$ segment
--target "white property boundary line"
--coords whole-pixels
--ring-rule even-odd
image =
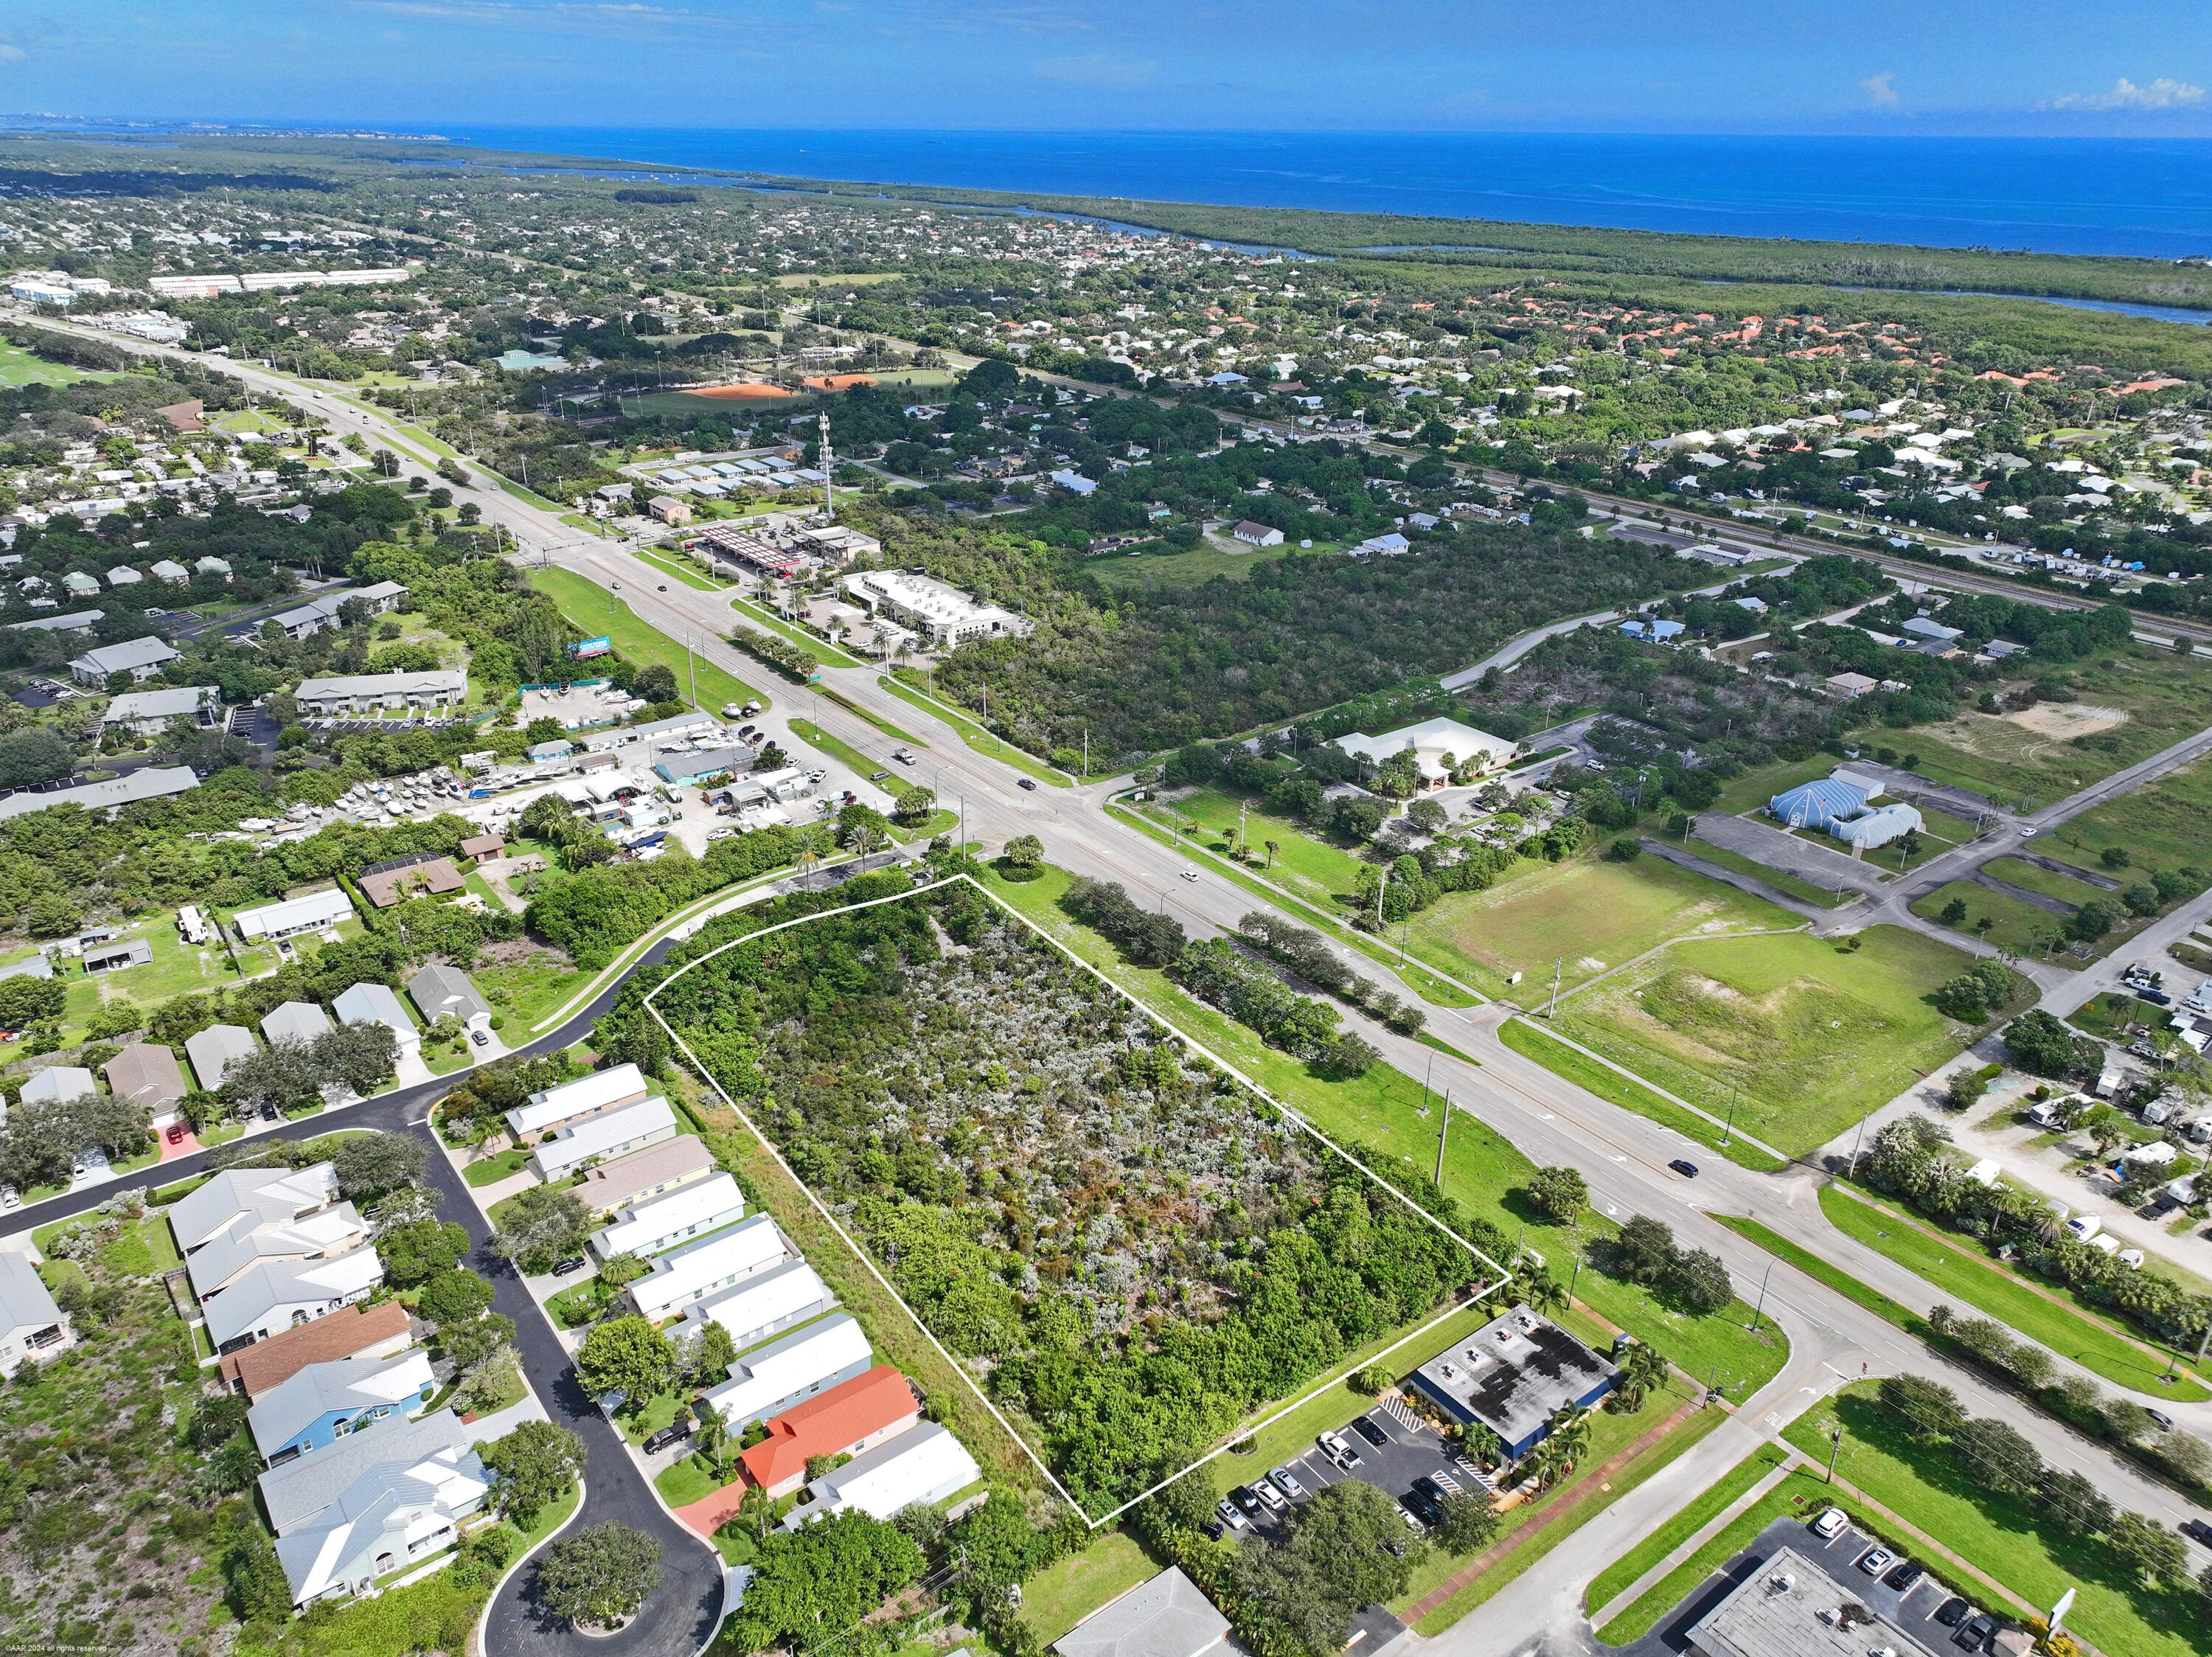
[[[1340,1374],[1334,1374],[1258,1423],[1239,1427],[1206,1454],[1100,1517],[1093,1518],[1054,1473],[1027,1440],[978,1386],[966,1367],[948,1350],[808,1184],[801,1180],[765,1134],[697,1057],[653,1003],[667,985],[727,949],[823,918],[896,902],[964,882],[1193,1051],[1225,1073],[1395,1197],[1403,1206],[1498,1276],[1473,1297],[1479,1301],[1510,1280],[1512,1274],[1320,1131],[1303,1114],[1282,1104],[1242,1071],[1188,1035],[964,871],[902,892],[800,917],[732,939],[682,966],[645,996],[643,1004],[696,1069],[716,1092],[826,1221],[1067,1503],[1094,1532],[1114,1523],[1122,1514],[1311,1402],[1357,1372],[1420,1338],[1463,1309],[1449,1308]]]

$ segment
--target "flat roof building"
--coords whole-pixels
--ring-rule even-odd
[[[1619,1380],[1617,1368],[1562,1329],[1520,1303],[1414,1371],[1410,1384],[1458,1424],[1484,1424],[1497,1435],[1506,1459],[1518,1461],[1548,1433],[1553,1416],[1565,1404],[1589,1408],[1612,1391]]]
[[[730,1380],[704,1394],[704,1401],[721,1413],[731,1433],[741,1434],[745,1428],[866,1372],[872,1366],[872,1349],[857,1320],[842,1312],[805,1325],[740,1357],[732,1364]]]
[[[881,612],[926,637],[934,645],[957,645],[974,639],[994,637],[1025,637],[1034,630],[1034,624],[1014,612],[976,599],[917,570],[861,571],[846,576],[841,583],[848,596],[872,613]]]
[[[506,1123],[519,1144],[528,1144],[556,1129],[647,1099],[652,1089],[636,1063],[623,1063],[532,1093],[524,1104],[505,1112]]]
[[[334,887],[289,899],[272,904],[235,912],[233,920],[240,940],[249,942],[280,939],[321,930],[354,918],[352,902],[343,890]]]
[[[933,1421],[890,1437],[811,1482],[808,1489],[813,1499],[794,1507],[781,1523],[789,1531],[846,1511],[859,1511],[885,1522],[908,1505],[939,1505],[981,1477],[977,1463],[946,1427]]]
[[[1697,1657],[1866,1657],[1866,1654],[1888,1652],[1895,1657],[1934,1657],[1929,1647],[1870,1610],[1861,1597],[1847,1592],[1818,1564],[1786,1545],[1757,1567],[1688,1631],[1687,1649]]]
[[[682,1313],[685,1307],[789,1259],[790,1250],[769,1215],[757,1215],[709,1236],[697,1238],[653,1259],[650,1271],[629,1283],[624,1291],[634,1311],[655,1321]]]
[[[743,1220],[747,1204],[732,1176],[723,1171],[665,1193],[625,1207],[611,1224],[590,1239],[591,1250],[601,1262],[621,1254],[654,1255]]]

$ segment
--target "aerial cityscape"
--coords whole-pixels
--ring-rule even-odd
[[[2184,1657],[2212,1650],[2212,27],[2154,3],[2080,27],[2045,2],[1852,18],[1852,40],[1723,0],[1662,46],[1623,9],[1225,7],[660,6],[364,0],[329,9],[186,8],[118,26],[1,14],[0,415],[0,1644],[152,1657]]]

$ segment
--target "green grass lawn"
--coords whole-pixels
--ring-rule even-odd
[[[1820,1209],[1831,1223],[1866,1246],[1911,1270],[1965,1309],[1986,1315],[2118,1385],[2154,1397],[2164,1396],[2185,1402],[2201,1402],[2212,1392],[2182,1369],[2183,1380],[2162,1386],[2159,1378],[2168,1371],[2167,1356],[2046,1295],[2008,1267],[1984,1259],[1970,1238],[1942,1236],[1904,1216],[1860,1199],[1838,1186],[1826,1185],[1820,1192]]]
[[[878,683],[893,694],[952,726],[971,749],[1012,766],[1050,786],[1064,788],[1073,786],[1073,780],[1041,759],[998,739],[969,716],[902,682],[896,676],[879,674]]]
[[[1777,1487],[1751,1506],[1596,1633],[1599,1640],[1607,1646],[1623,1646],[1649,1632],[1777,1519],[1790,1517],[1809,1519],[1830,1506],[1841,1508],[1865,1529],[1880,1530],[1866,1525],[1858,1503],[1831,1489],[1820,1473],[1801,1468],[1787,1475]],[[1593,1610],[1600,1607],[1595,1593],[1589,1598]],[[1822,1446],[1821,1462],[1825,1467],[1826,1447]]]
[[[635,667],[665,666],[675,674],[680,691],[689,691],[694,673],[700,704],[716,709],[725,703],[756,700],[769,706],[771,698],[714,664],[692,655],[690,662],[682,640],[672,639],[642,621],[629,606],[585,577],[566,570],[550,567],[528,571],[531,583],[553,598],[565,617],[588,635],[606,635],[617,652]]]
[[[558,957],[540,954],[513,965],[479,967],[471,976],[492,1006],[526,1028],[560,1007],[587,981],[588,975],[567,965]]]
[[[1784,1436],[1807,1455],[1826,1460],[1830,1447],[1826,1428],[1832,1421],[1844,1429],[1836,1474],[1976,1567],[2030,1605],[2048,1606],[2069,1587],[2078,1592],[2068,1623],[2102,1651],[2132,1657],[2179,1657],[2203,1652],[2203,1601],[2191,1581],[2164,1591],[2142,1587],[2103,1545],[2083,1539],[2067,1515],[2039,1502],[2008,1496],[1941,1451],[1912,1444],[1875,1401],[1873,1383],[1855,1383],[1840,1392],[1831,1407],[1809,1413],[1787,1428]]]
[[[915,748],[926,749],[931,745],[826,685],[819,688],[821,694],[889,737]]]
[[[1248,844],[1268,861],[1262,872],[1267,880],[1324,905],[1343,906],[1355,902],[1362,864],[1353,852],[1327,842],[1289,820],[1250,806],[1245,808],[1243,819]],[[1156,801],[1140,808],[1154,821],[1181,835],[1186,825],[1195,821],[1204,832],[1193,843],[1225,854],[1239,822],[1240,799],[1218,789],[1204,789],[1170,801]],[[1263,850],[1270,840],[1279,849],[1271,856]]]
[[[740,615],[813,655],[817,661],[826,665],[851,667],[865,667],[868,664],[841,648],[811,632],[789,623],[767,607],[732,593],[729,600],[734,610]]]
[[[1763,1444],[1590,1581],[1585,1594],[1585,1605],[1593,1612],[1603,1608],[1703,1527],[1748,1493],[1760,1480],[1789,1460],[1789,1451],[1768,1442]]]
[[[1118,1529],[1098,1535],[1081,1551],[1066,1556],[1024,1582],[1021,1617],[1045,1644],[1058,1640],[1085,1618],[1130,1588],[1156,1575],[1160,1569],[1127,1532]]]
[[[1783,870],[1772,868],[1743,855],[1692,836],[1683,847],[1689,853],[1719,866],[1759,880],[1780,892],[1825,908],[1834,908],[1844,900],[1845,893],[1823,887]]]
[[[714,592],[722,590],[726,583],[716,580],[684,560],[643,546],[633,548],[634,554],[641,562],[678,580],[695,590]]]
[[[523,1171],[532,1152],[520,1148],[513,1148],[467,1164],[463,1170],[463,1177],[470,1185],[479,1188],[495,1184]]]
[[[2006,882],[2077,907],[2108,893],[2081,880],[2063,875],[2020,858],[2008,856],[1993,859],[1983,866],[1983,872]]]
[[[1287,542],[1267,547],[1242,547],[1235,551],[1209,542],[1188,551],[1139,555],[1109,554],[1087,561],[1084,570],[1115,589],[1196,586],[1219,577],[1239,582],[1247,580],[1255,569],[1285,557],[1316,556],[1323,550],[1319,546],[1305,551]]]
[[[2148,785],[2094,807],[2038,838],[2033,848],[2040,853],[2129,881],[2149,869],[2185,866],[2212,867],[2212,761],[2200,760],[2173,771]],[[2130,861],[2126,868],[2106,868],[2100,855],[2114,847],[2127,853]]]
[[[1100,937],[1067,919],[1055,904],[1069,877],[1048,865],[1042,879],[1018,886],[987,876],[993,890],[1135,996],[1237,1068],[1340,1144],[1356,1142],[1373,1153],[1372,1170],[1388,1179],[1395,1170],[1432,1175],[1437,1161],[1437,1102],[1419,1082],[1381,1063],[1346,1081],[1324,1081],[1213,1009],[1188,997],[1157,970],[1127,966]],[[1595,1315],[1661,1349],[1685,1370],[1742,1398],[1778,1372],[1788,1354],[1787,1342],[1770,1325],[1751,1333],[1752,1308],[1740,1301],[1712,1316],[1695,1316],[1664,1307],[1636,1285],[1584,1269],[1576,1285],[1577,1298]],[[1469,1212],[1515,1235],[1525,1228],[1528,1245],[1543,1252],[1555,1276],[1567,1278],[1578,1245],[1611,1235],[1613,1222],[1586,1212],[1577,1228],[1550,1226],[1521,1194],[1534,1166],[1504,1137],[1464,1111],[1454,1113],[1445,1147],[1443,1190]],[[1610,1337],[1577,1313],[1569,1313],[1567,1325],[1603,1346]]]
[[[1505,1020],[1498,1032],[1503,1044],[1589,1092],[1616,1105],[1649,1117],[1724,1154],[1742,1166],[1764,1172],[1778,1172],[1787,1165],[1735,1136],[1724,1134],[1724,1123],[1717,1125],[1561,1042],[1527,1019]]]
[[[1970,1033],[1922,999],[1969,964],[1964,953],[1897,927],[1875,927],[1856,935],[1856,950],[1802,933],[1680,943],[1561,1006],[1559,1023],[1565,1034],[1717,1116],[1740,1094],[1736,1121],[1766,1143],[1794,1155],[1812,1150],[1953,1056]]]
[[[722,1485],[704,1455],[694,1454],[675,1462],[655,1477],[654,1484],[665,1502],[673,1508],[681,1508],[711,1495]]]
[[[845,765],[862,785],[873,787],[888,796],[906,785],[907,769],[890,762],[888,752],[880,759],[870,758],[806,719],[793,718],[787,722],[793,734]],[[872,783],[869,780],[878,771],[890,773],[881,783]]]
[[[1414,917],[1407,930],[1407,946],[1415,954],[1492,994],[1515,993],[1530,1006],[1547,994],[1556,964],[1563,991],[1676,937],[1801,925],[1800,917],[1692,872],[1649,856],[1628,864],[1580,856],[1557,864],[1523,861],[1486,892],[1448,894]],[[1525,977],[1516,993],[1508,981],[1516,971]]]
[[[87,380],[112,380],[118,377],[114,373],[91,371],[46,360],[28,350],[0,341],[0,387],[18,388],[33,385],[60,387]]]
[[[1765,806],[1771,798],[1802,783],[1829,775],[1838,765],[1848,763],[1829,754],[1818,754],[1802,761],[1779,763],[1747,771],[1724,783],[1713,808],[1729,814],[1737,814]]]
[[[2045,960],[2076,971],[2085,963],[2068,952],[2046,950],[2046,940],[2066,926],[2066,918],[2003,892],[1966,880],[1950,881],[1911,903],[1913,913],[1973,935],[2022,956]],[[1956,923],[1942,921],[1943,911],[1955,900],[1965,904],[1965,919]]]
[[[166,1216],[156,1213],[125,1228],[100,1247],[98,1258],[109,1274],[118,1276],[151,1276],[181,1264],[181,1258]],[[33,1232],[33,1242],[43,1252],[49,1251],[57,1234],[83,1220],[81,1216],[42,1226]]]

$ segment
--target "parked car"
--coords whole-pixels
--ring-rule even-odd
[[[1847,1526],[1848,1518],[1842,1509],[1831,1507],[1820,1513],[1811,1523],[1810,1527],[1814,1534],[1824,1540],[1832,1540],[1841,1534]]]
[[[1217,1503],[1217,1511],[1224,1522],[1232,1530],[1241,1531],[1249,1527],[1249,1521],[1243,1512],[1232,1502],[1225,1498]]]
[[[1926,1574],[1925,1568],[1917,1563],[1908,1560],[1894,1568],[1884,1580],[1886,1586],[1901,1593],[1911,1590]]]
[[[649,1435],[644,1441],[642,1447],[647,1455],[653,1455],[685,1441],[690,1435],[688,1425],[678,1422],[662,1429]]]
[[[1670,1169],[1685,1178],[1692,1179],[1698,1177],[1698,1166],[1685,1158],[1671,1159],[1668,1165]]]
[[[1957,1630],[1953,1638],[1953,1644],[1968,1651],[1978,1651],[1984,1648],[1996,1630],[1996,1619],[1988,1612],[1978,1614]]]
[[[489,1045],[492,1035],[489,1030],[479,1027],[471,1030],[470,1033],[472,1043],[479,1046]]]
[[[1259,1499],[1269,1510],[1279,1512],[1288,1506],[1285,1496],[1264,1478],[1256,1482],[1251,1488]]]
[[[1305,1500],[1309,1493],[1296,1476],[1286,1467],[1279,1467],[1268,1476],[1284,1495],[1294,1500]]]
[[[1398,1513],[1408,1529],[1418,1533],[1422,1531],[1424,1527],[1421,1523],[1402,1502],[1397,1505]]]
[[[1878,1577],[1895,1562],[1896,1556],[1889,1549],[1878,1546],[1869,1550],[1857,1563],[1859,1569],[1870,1576]]]
[[[551,1275],[556,1277],[567,1276],[585,1269],[588,1262],[584,1256],[573,1256],[559,1259],[551,1269]]]
[[[1250,1486],[1238,1485],[1230,1491],[1230,1498],[1248,1514],[1255,1514],[1262,1511],[1262,1502]]]
[[[186,1124],[180,1122],[171,1124],[166,1130],[167,1142],[172,1145],[180,1143],[187,1130]]]
[[[0,1186],[0,1211],[12,1210],[21,1205],[21,1197],[16,1188],[11,1185]]]
[[[1390,1441],[1389,1436],[1370,1416],[1362,1416],[1351,1422],[1352,1429],[1372,1446],[1381,1447]]]
[[[1331,1431],[1317,1435],[1316,1443],[1324,1454],[1340,1469],[1348,1471],[1364,1465],[1364,1459],[1340,1432]]]
[[[1954,1596],[1943,1603],[1934,1614],[1934,1621],[1943,1626],[1956,1626],[1976,1613],[1969,1602],[1962,1598]]]

